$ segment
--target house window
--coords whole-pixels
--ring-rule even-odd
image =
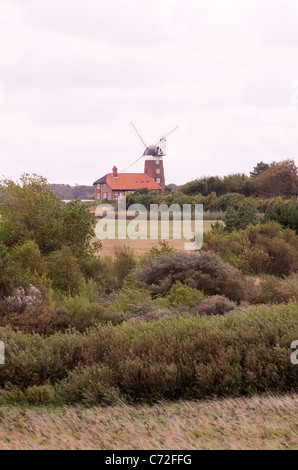
[[[159,165],[160,163],[160,161],[158,160],[156,160],[156,165]]]
[[[100,193],[97,194],[97,199],[99,200],[101,197]]]
[[[160,181],[160,178],[156,178],[156,181],[159,185]]]
[[[160,169],[156,169],[156,174],[160,174]]]
[[[100,190],[100,184],[97,184],[97,189]]]

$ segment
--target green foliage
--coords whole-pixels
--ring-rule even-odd
[[[78,262],[72,253],[71,249],[68,247],[63,247],[62,249],[51,253],[47,259],[47,272],[53,283],[53,287],[70,297],[76,294],[79,294],[83,287],[83,276],[80,270]]]
[[[118,287],[122,288],[125,278],[137,267],[137,261],[136,257],[130,248],[125,246],[121,247],[121,246],[116,248],[115,253],[115,258],[113,264],[113,271],[116,278]]]
[[[235,193],[228,193],[218,198],[217,207],[218,210],[225,211],[229,208],[239,209],[238,208],[245,200],[245,196],[241,194]]]
[[[205,297],[203,293],[197,289],[191,287],[186,285],[183,285],[180,281],[176,281],[172,286],[168,294],[163,300],[167,301],[164,305],[165,307],[167,303],[169,307],[175,307],[179,305],[188,306],[186,307],[192,308],[199,304]]]
[[[149,265],[142,267],[137,274],[139,280],[148,286],[152,286],[156,293],[164,295],[168,294],[173,284],[177,281],[188,285],[201,291],[207,295],[224,295],[234,301],[242,301],[245,297],[245,286],[240,272],[228,264],[223,262],[221,258],[214,254],[206,252],[199,254],[189,254],[185,252],[176,252],[172,254],[161,255]]]
[[[32,275],[36,274],[40,276],[44,275],[46,269],[44,260],[38,246],[36,242],[30,240],[26,242],[21,245],[17,245],[12,249],[11,254],[12,258],[19,267],[24,271],[28,271]]]
[[[35,241],[41,252],[45,254],[58,250],[65,246],[70,246],[77,257],[83,257],[90,249],[90,243],[94,233],[96,221],[95,217],[83,203],[76,201],[65,204],[55,195],[45,179],[36,175],[23,175],[19,184],[9,180],[3,180],[2,185],[0,199],[1,220],[0,225],[0,240],[8,247],[28,241]]]
[[[289,228],[295,231],[298,236],[298,202],[295,201],[290,204],[286,204],[285,202],[271,206],[265,214],[264,221],[272,220],[277,222],[286,228]]]
[[[245,229],[248,225],[253,224],[254,226],[257,222],[258,217],[256,208],[254,204],[245,200],[244,202],[240,203],[238,208],[236,211],[233,207],[229,207],[226,212],[225,219],[225,230],[229,232],[233,230]]]
[[[151,297],[149,291],[144,289],[141,289],[133,287],[124,287],[119,291],[117,292],[113,299],[112,309],[118,312],[125,313],[129,311],[135,314],[142,310],[144,305],[148,305],[149,303],[149,308],[152,307]]]
[[[297,238],[294,232],[288,229],[284,229],[278,224],[274,222],[268,222],[264,224],[250,225],[245,229],[228,233],[220,231],[213,231],[205,235],[203,250],[211,250],[221,255],[223,259],[238,268],[247,273],[259,274],[263,273],[272,274],[279,276],[288,275],[298,270]]]
[[[174,253],[175,251],[175,249],[171,246],[169,244],[166,240],[159,240],[158,245],[153,246],[148,252],[147,258],[148,256],[150,260],[152,257],[153,259],[159,256],[167,253],[168,254]]]
[[[250,172],[250,176],[251,178],[255,178],[260,175],[263,171],[267,170],[270,166],[270,165],[261,161],[254,167],[253,172]]]
[[[121,322],[120,315],[112,308],[108,305],[101,303],[91,302],[87,299],[81,296],[77,296],[69,299],[64,299],[60,308],[56,308],[52,313],[52,318],[55,322],[56,331],[60,330],[59,323],[62,320],[64,324],[64,328],[74,328],[78,331],[83,332],[93,326],[110,322],[115,325]]]
[[[18,390],[22,398],[26,392],[34,400],[47,401],[54,399],[62,403],[108,404],[118,399],[137,402],[144,401],[150,402],[163,399],[198,399],[218,396],[235,396],[266,392],[281,393],[298,390],[298,369],[290,362],[291,344],[295,339],[298,327],[297,304],[284,304],[270,307],[262,306],[230,312],[226,315],[168,317],[149,323],[142,322],[137,324],[124,323],[119,326],[105,325],[82,334],[76,332],[58,333],[46,338],[36,335],[25,335],[7,328],[0,328],[0,339],[6,344],[6,364],[0,368],[0,400],[4,399],[5,391]],[[48,387],[47,392],[41,387]],[[6,399],[13,398],[7,394]]]

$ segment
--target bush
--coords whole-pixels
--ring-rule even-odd
[[[30,240],[21,245],[16,245],[12,250],[11,256],[21,270],[25,271],[29,271],[30,275],[36,275],[43,276],[45,273],[45,262],[40,251],[38,246],[36,242]]]
[[[275,221],[282,225],[283,227],[292,229],[298,236],[298,202],[297,201],[290,203],[290,205],[283,202],[279,204],[276,204],[269,208],[265,215],[264,221]]]
[[[134,254],[129,247],[123,246],[122,248],[121,246],[116,248],[115,253],[115,259],[113,263],[113,269],[114,275],[118,281],[117,283],[120,288],[123,286],[124,281],[130,273],[134,270],[137,265],[137,260]]]
[[[70,297],[80,293],[83,288],[83,276],[80,270],[78,261],[73,255],[72,250],[68,247],[63,247],[62,249],[51,253],[48,257],[47,262],[47,270],[49,276],[53,282],[53,287],[60,291],[62,293],[66,294]]]
[[[225,219],[225,230],[229,232],[233,230],[245,229],[249,224],[256,225],[258,217],[256,208],[254,203],[245,201],[241,203],[236,211],[233,207],[229,207],[226,212]]]
[[[210,250],[221,255],[224,261],[231,263],[232,265],[246,273],[259,274],[271,274],[279,276],[287,276],[298,270],[298,254],[297,237],[293,231],[289,229],[283,229],[280,225],[275,222],[259,223],[255,226],[248,226],[245,230],[234,231],[231,233],[225,233],[221,230],[214,230],[205,235],[203,250]]]
[[[90,406],[97,405],[110,405],[116,402],[119,396],[119,390],[117,386],[117,375],[108,367],[104,365],[95,364],[87,367],[77,367],[74,371],[70,372],[67,378],[60,382],[57,388],[57,394],[62,402],[68,404],[83,403]]]
[[[192,308],[199,304],[205,297],[203,293],[197,289],[184,285],[180,281],[176,281],[172,286],[170,290],[168,295],[162,300],[165,301],[164,306],[168,305],[170,307],[175,307],[181,305]]]
[[[283,279],[270,275],[262,276],[259,283],[258,288],[258,293],[255,300],[259,303],[272,303],[277,304],[281,303],[298,302],[298,274],[292,274],[292,275]]]
[[[232,310],[236,309],[236,304],[227,298],[223,296],[215,295],[205,299],[191,311],[191,315],[223,315],[228,312]]]
[[[8,312],[14,312],[20,314],[32,310],[41,304],[42,299],[41,292],[34,286],[30,285],[28,295],[26,295],[25,290],[21,287],[15,290],[13,294],[5,299],[6,306]]]
[[[245,292],[243,279],[239,271],[221,260],[217,255],[207,252],[189,254],[184,252],[179,252],[171,254],[166,254],[158,257],[150,266],[146,266],[140,269],[137,273],[138,280],[148,286],[152,286],[157,294],[167,295],[175,282],[179,281],[203,292],[206,295],[223,295],[235,301],[240,301],[245,299]]]
[[[290,344],[295,340],[298,328],[297,303],[274,306],[258,306],[227,313],[222,316],[171,316],[152,322],[134,324],[124,323],[119,326],[108,325],[93,329],[82,335],[76,332],[58,333],[47,338],[36,335],[25,335],[7,328],[0,328],[0,338],[6,346],[6,364],[0,368],[0,400],[5,390],[16,389],[23,393],[31,387],[38,387],[35,395],[39,396],[40,387],[55,387],[57,400],[66,403],[110,403],[118,397],[130,401],[153,401],[163,399],[199,399],[213,396],[234,396],[267,392],[282,393],[298,390],[298,369],[290,360],[291,353]]]

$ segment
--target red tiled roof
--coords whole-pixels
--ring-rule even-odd
[[[143,173],[118,173],[117,177],[114,177],[112,173],[107,174],[106,182],[112,190],[135,190],[146,187],[149,189],[160,190],[161,188],[159,184],[152,178]]]

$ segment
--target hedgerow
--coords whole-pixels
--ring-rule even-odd
[[[89,404],[110,403],[118,399],[135,402],[142,401],[150,402],[162,399],[192,398],[196,399],[213,396],[233,396],[267,392],[281,393],[298,390],[298,367],[291,363],[291,342],[297,339],[298,329],[297,302],[275,306],[258,306],[231,312],[223,316],[169,316],[153,322],[143,322],[136,324],[124,323],[118,326],[108,325],[92,329],[84,334],[72,331],[65,334],[58,333],[46,338],[36,335],[27,335],[12,331],[9,327],[0,328],[0,338],[6,346],[6,364],[0,368],[0,402],[30,400],[58,401],[62,403],[84,403]]]

